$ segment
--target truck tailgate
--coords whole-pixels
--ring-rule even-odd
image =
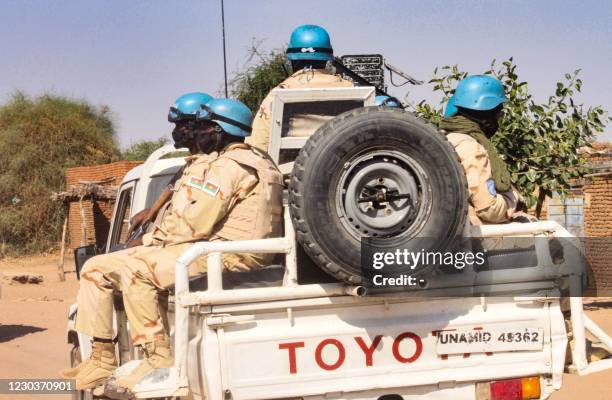
[[[433,300],[365,298],[346,298],[320,299],[214,307],[212,316],[225,315],[225,323],[214,326],[218,339],[223,391],[234,399],[282,398],[337,393],[346,393],[377,389],[437,385],[448,388],[468,382],[493,380],[522,376],[551,375],[555,387],[559,387],[563,370],[566,342],[565,328],[557,300],[546,302],[531,301],[517,302],[510,298],[492,298],[484,302],[477,298],[465,298]]]

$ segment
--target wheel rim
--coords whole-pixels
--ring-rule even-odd
[[[341,220],[346,229],[356,238],[367,237],[391,237],[411,235],[419,231],[429,214],[431,207],[431,195],[426,173],[415,160],[403,153],[393,150],[378,150],[359,155],[345,163],[336,188],[336,207]]]

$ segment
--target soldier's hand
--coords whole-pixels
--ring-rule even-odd
[[[529,210],[528,209],[527,205],[523,201],[519,201],[519,202],[517,205],[517,211],[519,212],[523,212],[528,213]]]
[[[126,244],[126,248],[129,248],[137,246],[143,245],[143,235],[140,235],[134,239],[127,242]]]
[[[511,221],[514,222],[525,223],[538,222],[537,218],[527,213],[522,211],[518,211],[513,214],[512,217]]]
[[[146,218],[150,212],[151,208],[147,208],[142,210],[133,216],[130,220],[130,228],[128,233],[128,237],[131,236],[132,232],[140,226]]]

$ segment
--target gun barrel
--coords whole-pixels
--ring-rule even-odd
[[[387,69],[395,73],[405,79],[411,83],[416,85],[420,85],[424,83],[425,82],[416,79],[404,72],[400,70],[395,66],[389,63],[385,60],[384,64]]]

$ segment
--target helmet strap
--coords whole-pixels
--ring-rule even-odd
[[[194,141],[196,148],[196,152],[199,153],[209,154],[213,152],[220,152],[231,143],[240,142],[240,143],[244,142],[244,138],[227,134],[223,130],[219,129],[211,133],[200,133]]]
[[[221,143],[224,135],[222,131],[216,131],[209,133],[199,133],[193,142],[195,147],[196,153],[210,154],[215,151],[219,151],[219,148],[222,148]]]

